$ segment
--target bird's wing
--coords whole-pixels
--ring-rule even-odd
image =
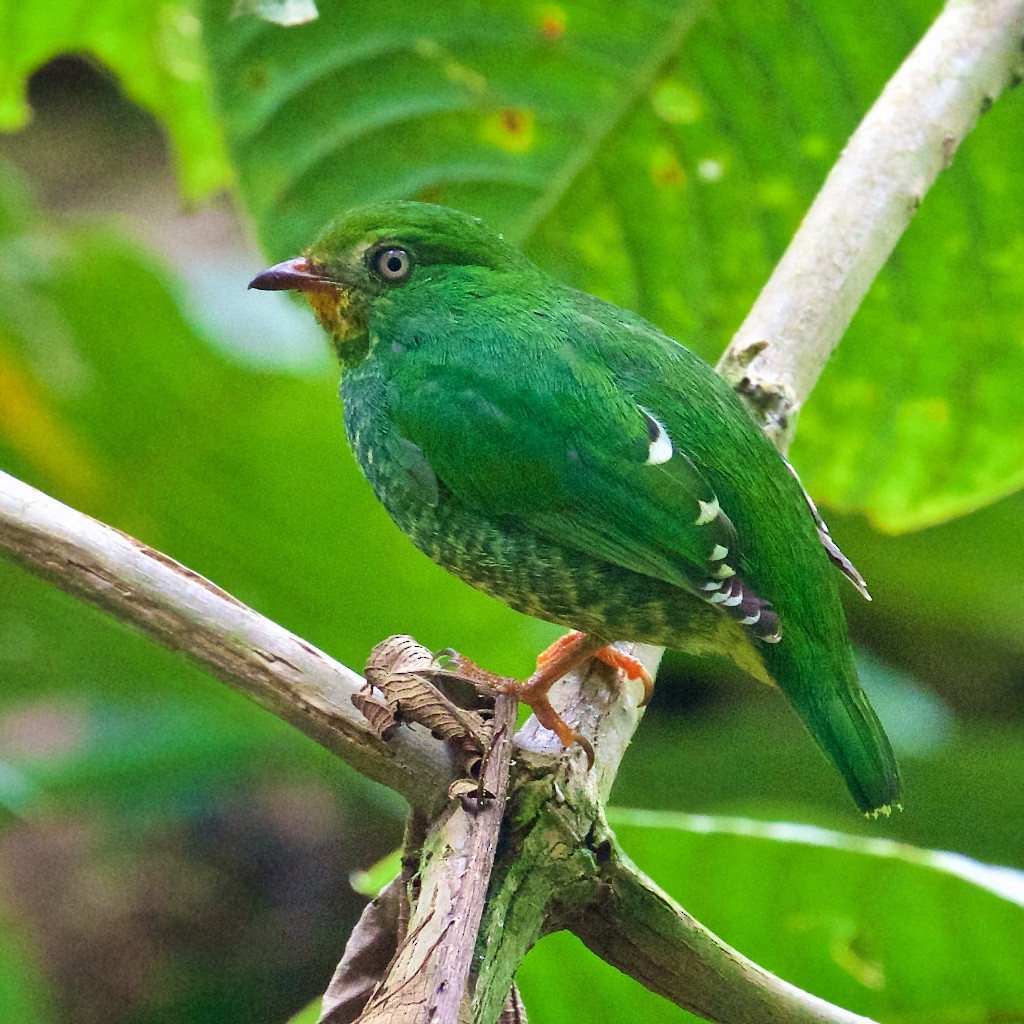
[[[392,406],[392,417],[401,435],[419,447],[443,486],[488,517],[515,521],[558,543],[689,590],[744,620],[759,621],[759,612],[769,607],[737,576],[740,563],[736,532],[714,491],[688,455],[670,435],[657,411],[640,405],[609,377],[598,375],[578,387],[578,377],[548,371],[524,388],[528,367],[519,367],[515,387],[502,371],[446,365],[406,385]],[[777,619],[764,616],[765,637],[775,634]]]
[[[685,393],[686,382],[698,388],[708,403],[712,383],[721,384],[712,368],[673,340],[621,311],[616,311],[624,320],[616,330],[603,325],[602,357],[618,382],[641,402],[665,409],[670,430],[686,434],[688,430],[679,423],[689,407],[695,407],[692,394]],[[776,451],[769,451],[762,443],[760,453],[748,445],[740,461],[750,466],[758,456],[785,467],[796,483],[815,524],[820,541],[831,561],[867,601],[871,598],[863,577],[834,541],[812,498],[803,486],[794,467]],[[719,401],[713,413],[719,425],[724,427],[728,418],[741,420],[742,431],[732,431],[733,440],[738,440],[745,431],[750,438],[747,412],[734,400],[727,405]],[[637,360],[636,353],[638,335],[644,343],[645,359]]]

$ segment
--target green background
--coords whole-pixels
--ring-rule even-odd
[[[334,367],[309,317],[285,297],[245,292],[246,281],[266,264],[295,254],[330,214],[362,199],[403,194],[456,204],[485,217],[560,277],[638,310],[713,361],[740,322],[850,132],[936,13],[936,2],[770,3],[321,3],[318,21],[288,30],[219,4],[5,1],[0,10],[0,194],[0,467],[165,551],[356,669],[384,635],[407,631],[432,648],[452,645],[497,671],[522,674],[556,632],[464,587],[417,554],[376,504],[344,446]],[[1024,364],[1024,99],[1019,89],[996,103],[942,176],[875,285],[802,415],[792,459],[876,598],[847,606],[865,681],[897,747],[907,777],[907,811],[887,821],[866,822],[778,696],[747,686],[725,667],[670,658],[613,793],[624,848],[692,912],[747,955],[814,993],[885,1021],[982,1021],[1024,1018],[1023,886],[1015,873],[964,878],[963,864],[843,837],[885,838],[1024,869],[1024,550],[1024,418],[1019,413]],[[347,881],[398,843],[402,807],[275,719],[131,632],[0,561],[0,1018],[30,1022],[280,1021],[324,988],[361,901]],[[551,936],[527,960],[520,979],[532,1022],[690,1018],[602,965],[567,936]],[[805,823],[828,831],[758,829],[761,821]]]

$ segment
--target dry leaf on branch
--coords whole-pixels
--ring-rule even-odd
[[[480,797],[479,782],[481,768],[493,738],[494,697],[470,680],[445,669],[432,652],[407,635],[395,635],[374,646],[366,667],[367,687],[351,698],[381,739],[387,741],[401,723],[418,723],[426,727],[434,737],[446,743],[460,760],[465,776],[452,783],[448,795],[463,797],[476,791]]]

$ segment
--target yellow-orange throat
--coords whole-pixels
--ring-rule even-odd
[[[327,331],[338,354],[344,362],[347,354],[341,351],[342,347],[366,335],[366,317],[365,308],[361,308],[354,298],[353,292],[349,289],[340,287],[333,287],[304,292],[318,322]]]

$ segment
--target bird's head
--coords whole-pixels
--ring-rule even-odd
[[[333,219],[301,256],[280,263],[255,276],[248,287],[264,290],[293,290],[303,292],[320,324],[327,331],[343,363],[355,362],[365,353],[369,318],[374,305],[391,300],[397,289],[417,289],[442,283],[447,276],[472,268],[501,271],[530,266],[524,257],[476,219],[451,208],[417,202],[389,201],[356,208]]]

